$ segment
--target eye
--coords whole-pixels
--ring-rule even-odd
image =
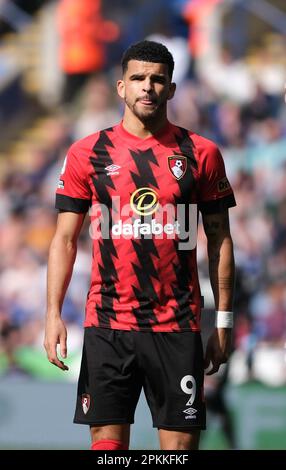
[[[139,75],[133,75],[135,76],[131,76],[130,79],[132,81],[139,81],[144,80],[144,77]]]
[[[154,77],[153,80],[154,84],[155,83],[165,84],[166,82],[166,81],[165,77],[163,77],[157,76],[159,77]]]

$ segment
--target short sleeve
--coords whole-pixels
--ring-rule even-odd
[[[76,148],[75,150],[73,145],[68,152],[67,156],[65,158],[61,172],[56,193],[56,200],[55,207],[60,210],[81,213],[87,212],[91,203],[91,190],[88,181],[87,165],[84,161],[84,158],[77,155]]]
[[[224,162],[221,154],[217,146],[212,141],[207,141],[208,143],[201,152],[199,162],[199,174],[198,197],[198,206],[200,211],[205,214],[209,214],[222,212],[227,209],[236,205],[234,194],[226,175]]]

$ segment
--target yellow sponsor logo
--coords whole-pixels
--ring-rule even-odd
[[[139,215],[145,216],[153,214],[157,209],[159,204],[158,199],[158,194],[153,189],[146,187],[142,187],[144,188],[140,188],[133,192],[130,199],[130,205],[133,211]]]

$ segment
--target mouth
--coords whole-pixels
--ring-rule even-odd
[[[140,103],[146,106],[151,106],[156,104],[156,101],[149,98],[140,98],[138,99],[139,103]]]

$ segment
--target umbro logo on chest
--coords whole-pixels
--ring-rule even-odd
[[[121,167],[118,165],[112,164],[106,167],[105,168],[106,173],[107,171],[107,175],[113,176],[114,175],[118,175],[119,173],[119,171],[118,171]]]

